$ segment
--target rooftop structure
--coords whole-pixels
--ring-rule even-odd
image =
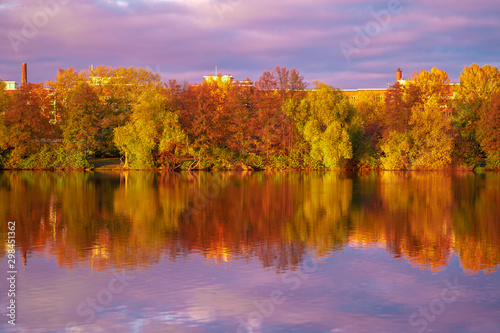
[[[205,82],[210,83],[214,83],[218,81],[219,80],[224,83],[231,83],[235,80],[234,79],[230,74],[226,75],[213,75],[205,76],[203,77]]]
[[[8,81],[4,81],[6,85],[6,91],[12,92],[13,91],[18,89],[18,85],[16,81],[6,80]],[[27,80],[27,65],[28,64],[24,63],[22,65],[22,80],[21,85],[25,85],[28,83]]]
[[[346,95],[352,99],[355,100],[360,92],[373,92],[378,94],[380,98],[383,98],[385,95],[386,90],[387,92],[387,88],[367,88],[365,89],[342,89],[341,91]]]
[[[12,91],[17,89],[17,83],[14,81],[4,81],[6,85],[6,91]]]
[[[387,88],[363,88],[359,89],[342,89],[341,91],[351,99],[356,100],[360,92],[371,92],[377,94],[379,98],[384,98],[387,90]],[[403,72],[401,68],[398,68],[396,72],[396,81],[401,84],[404,85],[407,81],[403,79]]]
[[[22,81],[21,85],[23,85],[23,86],[27,84],[28,83],[27,78],[27,65],[28,64],[24,63],[22,65]]]

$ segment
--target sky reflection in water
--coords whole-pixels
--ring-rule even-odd
[[[141,172],[119,174],[101,173],[2,172],[0,176],[0,214],[4,221],[17,220],[16,243],[24,264],[18,263],[18,325],[13,329],[2,320],[0,330],[16,332],[322,332],[420,332],[426,330],[437,332],[500,332],[500,275],[496,270],[500,257],[500,225],[499,220],[500,178],[498,174],[396,173],[374,173],[355,175],[340,173],[216,173],[168,174]],[[2,267],[6,267],[6,249],[2,249]],[[3,291],[0,298],[5,305],[8,296]]]

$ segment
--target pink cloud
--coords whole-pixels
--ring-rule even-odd
[[[72,1],[63,6],[39,31],[15,52],[6,37],[0,45],[0,76],[18,79],[20,62],[30,62],[30,75],[33,80],[42,81],[55,78],[57,66],[85,68],[90,64],[117,66],[159,67],[172,75],[200,77],[217,64],[234,73],[245,73],[254,77],[276,65],[294,66],[310,79],[327,79],[326,83],[344,86],[381,86],[392,75],[394,64],[405,67],[426,68],[431,64],[448,71],[451,76],[458,76],[463,66],[475,62],[497,64],[496,56],[500,50],[497,41],[500,37],[496,3],[489,1],[478,3],[472,1],[450,2],[406,2],[402,0],[403,13],[391,15],[389,24],[381,27],[381,32],[370,38],[370,43],[354,56],[350,63],[346,61],[339,46],[342,42],[352,44],[358,30],[375,20],[372,12],[386,10],[388,2],[315,0],[310,2],[297,1],[188,0],[182,1]],[[0,8],[0,36],[7,36],[9,32],[21,33],[24,18],[32,18],[41,5],[36,1],[26,2],[18,0]],[[364,73],[362,82],[341,73]]]

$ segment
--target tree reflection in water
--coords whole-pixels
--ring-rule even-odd
[[[495,173],[480,175],[469,173],[419,172],[388,172],[349,174],[341,172],[292,172],[264,173],[218,172],[181,173],[137,172],[109,173],[6,171],[0,174],[0,219],[17,221],[16,242],[22,248],[23,264],[29,264],[29,257],[48,253],[56,257],[60,267],[70,268],[86,264],[94,270],[128,266],[145,267],[166,258],[172,262],[193,253],[201,253],[206,259],[219,263],[256,257],[265,266],[280,271],[298,267],[309,250],[319,257],[326,256],[347,246],[384,247],[395,257],[404,257],[421,269],[443,270],[453,252],[457,253],[464,270],[472,272],[495,270],[500,260],[500,176]],[[2,224],[0,231],[5,234],[7,224]],[[6,256],[6,247],[1,247],[1,255]]]

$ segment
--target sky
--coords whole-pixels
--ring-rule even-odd
[[[33,82],[44,82],[55,79],[59,68],[88,69],[90,65],[137,67],[148,68],[161,75],[163,80],[175,79],[192,83],[201,82],[203,75],[213,75],[216,65],[219,73],[230,74],[236,79],[258,79],[264,70],[273,70],[277,65],[298,69],[307,83],[317,80],[342,89],[369,88],[384,88],[396,81],[396,68],[402,68],[404,78],[408,78],[412,73],[436,67],[447,72],[452,82],[458,82],[462,69],[472,64],[500,66],[500,2],[496,0],[392,0],[376,1],[354,0],[154,0],[0,0],[0,79],[21,82],[21,63],[28,62],[28,81]]]

